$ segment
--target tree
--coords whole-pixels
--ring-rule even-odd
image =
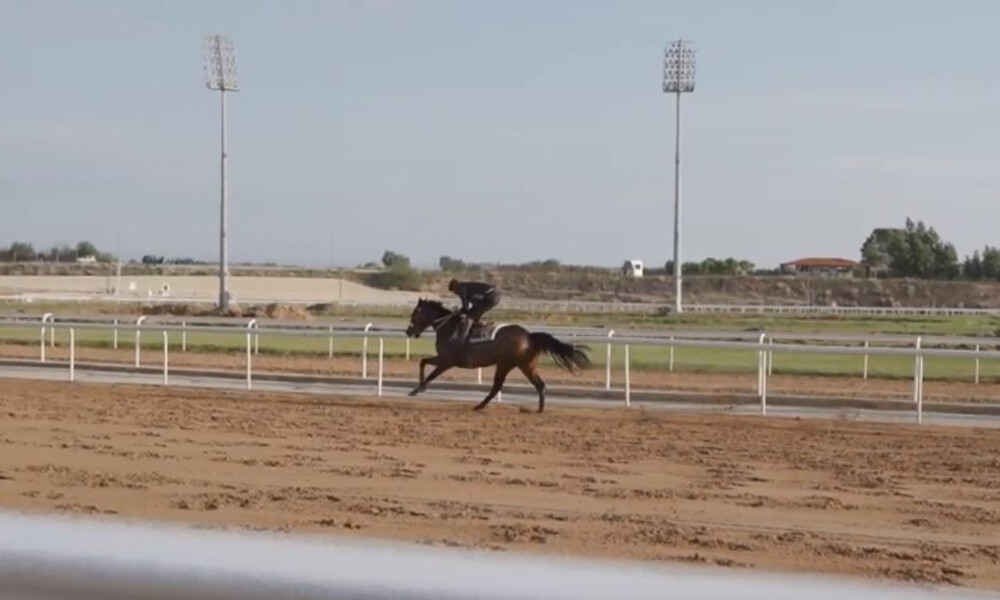
[[[977,249],[971,256],[967,256],[964,261],[962,267],[962,273],[966,279],[977,281],[980,280],[996,280],[1000,279],[1000,249],[986,245],[981,255]]]
[[[902,230],[885,228],[875,228],[861,247],[861,251],[862,261],[867,265],[878,268],[888,267],[891,260],[889,248],[893,240],[900,235]]]
[[[967,256],[963,264],[962,269],[963,275],[970,280],[981,280],[983,277],[983,264],[978,250],[976,250],[971,257]]]
[[[984,279],[1000,280],[1000,249],[994,247],[986,246],[982,255],[982,275]]]
[[[29,262],[37,259],[37,255],[32,244],[24,242],[14,242],[9,247],[7,253],[9,256],[9,260],[13,262]]]
[[[88,241],[80,241],[76,247],[76,256],[77,258],[90,256],[97,257],[99,252],[95,245]]]
[[[387,268],[391,268],[395,266],[401,266],[410,267],[410,259],[404,255],[403,255],[386,249],[381,260],[383,265]]]
[[[904,229],[875,229],[862,246],[862,257],[868,265],[878,267],[887,266],[893,275],[903,277],[934,278],[955,278],[961,273],[956,250],[953,245],[942,240],[933,227],[927,227],[921,220],[915,223],[907,217]]]
[[[735,276],[747,274],[753,271],[755,266],[752,262],[744,260],[738,260],[733,257],[722,259],[717,259],[713,257],[709,257],[700,262],[685,262],[682,266],[682,275],[718,275]],[[672,260],[668,260],[665,265],[666,274],[673,274],[674,265]]]
[[[467,267],[466,263],[460,259],[456,259],[446,255],[440,257],[439,262],[439,266],[442,271],[451,272],[464,271]]]

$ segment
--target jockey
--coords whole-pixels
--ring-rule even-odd
[[[452,279],[449,283],[448,289],[459,297],[462,303],[459,315],[464,315],[457,331],[457,339],[464,341],[468,336],[474,323],[479,321],[485,313],[496,306],[500,299],[500,293],[491,285],[484,282],[462,282]]]

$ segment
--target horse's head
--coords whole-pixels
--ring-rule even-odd
[[[422,332],[437,318],[431,309],[432,305],[421,298],[412,312],[409,325],[406,330],[406,335],[409,337],[419,338]]]

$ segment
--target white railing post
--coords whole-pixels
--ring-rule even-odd
[[[773,357],[774,355],[773,350],[767,350],[767,375],[769,376],[773,374]],[[773,345],[774,339],[768,336],[768,344],[769,346]]]
[[[921,365],[921,356],[918,354],[921,347],[922,337],[918,336],[915,341],[915,350],[917,351],[914,355],[914,395],[913,400],[915,404],[919,403],[920,389],[922,380]]]
[[[40,341],[40,362],[46,362],[46,341],[45,337],[46,331],[46,322],[53,316],[52,313],[47,313],[42,316],[41,320]]]
[[[118,349],[119,343],[118,319],[114,319],[113,324],[113,349],[116,350]]]
[[[626,407],[631,407],[630,365],[630,347],[627,343],[624,347],[624,366],[625,388],[625,401]]]
[[[869,356],[867,352],[863,356],[863,380],[867,381],[869,374]],[[863,344],[865,349],[867,350],[870,346],[869,340],[866,339]]]
[[[364,334],[362,348],[362,379],[368,379],[368,352],[369,344],[368,333],[374,325],[369,321],[364,328]]]
[[[384,339],[379,336],[378,343],[378,368],[377,391],[377,396],[381,397],[383,394],[383,388],[384,348]]]
[[[481,366],[477,370],[477,383],[480,385],[484,384],[483,383],[483,371]]]
[[[69,382],[75,382],[75,330],[71,327],[69,330]]]
[[[248,333],[252,333],[254,338],[256,338],[256,330],[258,325],[256,319],[251,319],[247,322],[246,327]],[[256,354],[256,350],[254,353]]]
[[[162,331],[163,345],[163,384],[164,386],[168,385],[168,381],[169,361],[168,357],[169,353],[169,335],[167,331]]]
[[[767,412],[766,396],[767,386],[768,364],[769,362],[768,355],[770,351],[765,350],[765,342],[767,338],[767,333],[761,333],[758,339],[761,350],[758,353],[758,394],[761,406],[761,414],[766,416]]]
[[[411,341],[408,336],[405,340],[405,360],[410,362],[411,354]]]
[[[980,349],[980,345],[976,344],[975,348],[976,356],[975,360],[974,377],[974,383],[978,385],[980,381],[980,360],[979,355]]]
[[[923,399],[924,357],[918,355],[917,361],[917,366],[915,370],[915,377],[917,420],[918,425],[923,423],[923,413],[922,409]]]
[[[610,341],[615,333],[615,330],[610,330],[607,334],[608,342],[606,345],[606,375],[605,386],[606,390],[611,390],[611,381],[612,347]]]
[[[181,333],[181,351],[186,353],[187,349],[187,323],[183,320],[181,323],[182,330]]]
[[[254,345],[253,354],[259,354],[259,323],[256,323],[255,319],[254,328],[254,332],[253,339]]]
[[[334,339],[333,335],[334,327],[330,325],[329,330],[330,335],[328,339],[328,358],[332,359],[334,355]]]
[[[246,389],[248,390],[252,389],[252,334],[247,330],[246,337],[246,346],[245,350],[246,354]]]
[[[134,353],[135,351],[134,363],[136,368],[140,368],[141,339],[141,329],[138,329],[146,318],[146,316],[141,316],[137,318],[135,325],[137,328],[135,332],[135,346]]]
[[[673,373],[675,366],[675,348],[672,343],[674,340],[674,336],[670,336],[669,339],[671,343],[669,350],[669,371]]]

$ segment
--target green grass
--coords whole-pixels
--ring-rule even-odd
[[[674,369],[679,372],[730,373],[755,373],[757,368],[757,352],[748,350],[694,348],[679,348],[674,351]],[[863,357],[858,356],[775,353],[773,373],[815,376],[838,376],[861,377]],[[306,338],[262,334],[259,341],[261,354],[292,356],[327,356],[330,350],[329,338]],[[245,333],[188,333],[187,346],[189,352],[209,352],[240,353],[245,351]],[[974,360],[928,357],[925,361],[925,378],[929,380],[973,380]],[[913,359],[905,356],[869,356],[869,377],[876,379],[910,379],[913,374]],[[668,371],[671,352],[667,347],[634,346],[630,348],[630,366],[635,371]],[[0,344],[38,345],[39,327],[0,330]],[[76,333],[77,346],[109,348],[113,345],[111,331],[81,330]],[[359,338],[333,338],[333,352],[335,356],[360,356],[363,341]],[[981,381],[1000,381],[1000,361],[982,359],[980,367]],[[384,346],[386,358],[402,358],[405,354],[405,339],[384,339]],[[433,339],[411,340],[411,356],[419,358],[433,354]],[[144,349],[157,350],[162,348],[162,335],[157,332],[145,332],[140,339]],[[591,357],[596,366],[603,368],[606,363],[606,345],[596,344],[591,346]],[[612,347],[612,366],[617,370],[623,369],[624,347]],[[134,333],[121,332],[119,338],[119,349],[134,348]],[[180,350],[181,334],[174,332],[169,337],[172,353]],[[56,335],[57,345],[68,345],[68,332],[61,330]],[[372,339],[369,344],[370,355],[377,353],[377,341]]]

